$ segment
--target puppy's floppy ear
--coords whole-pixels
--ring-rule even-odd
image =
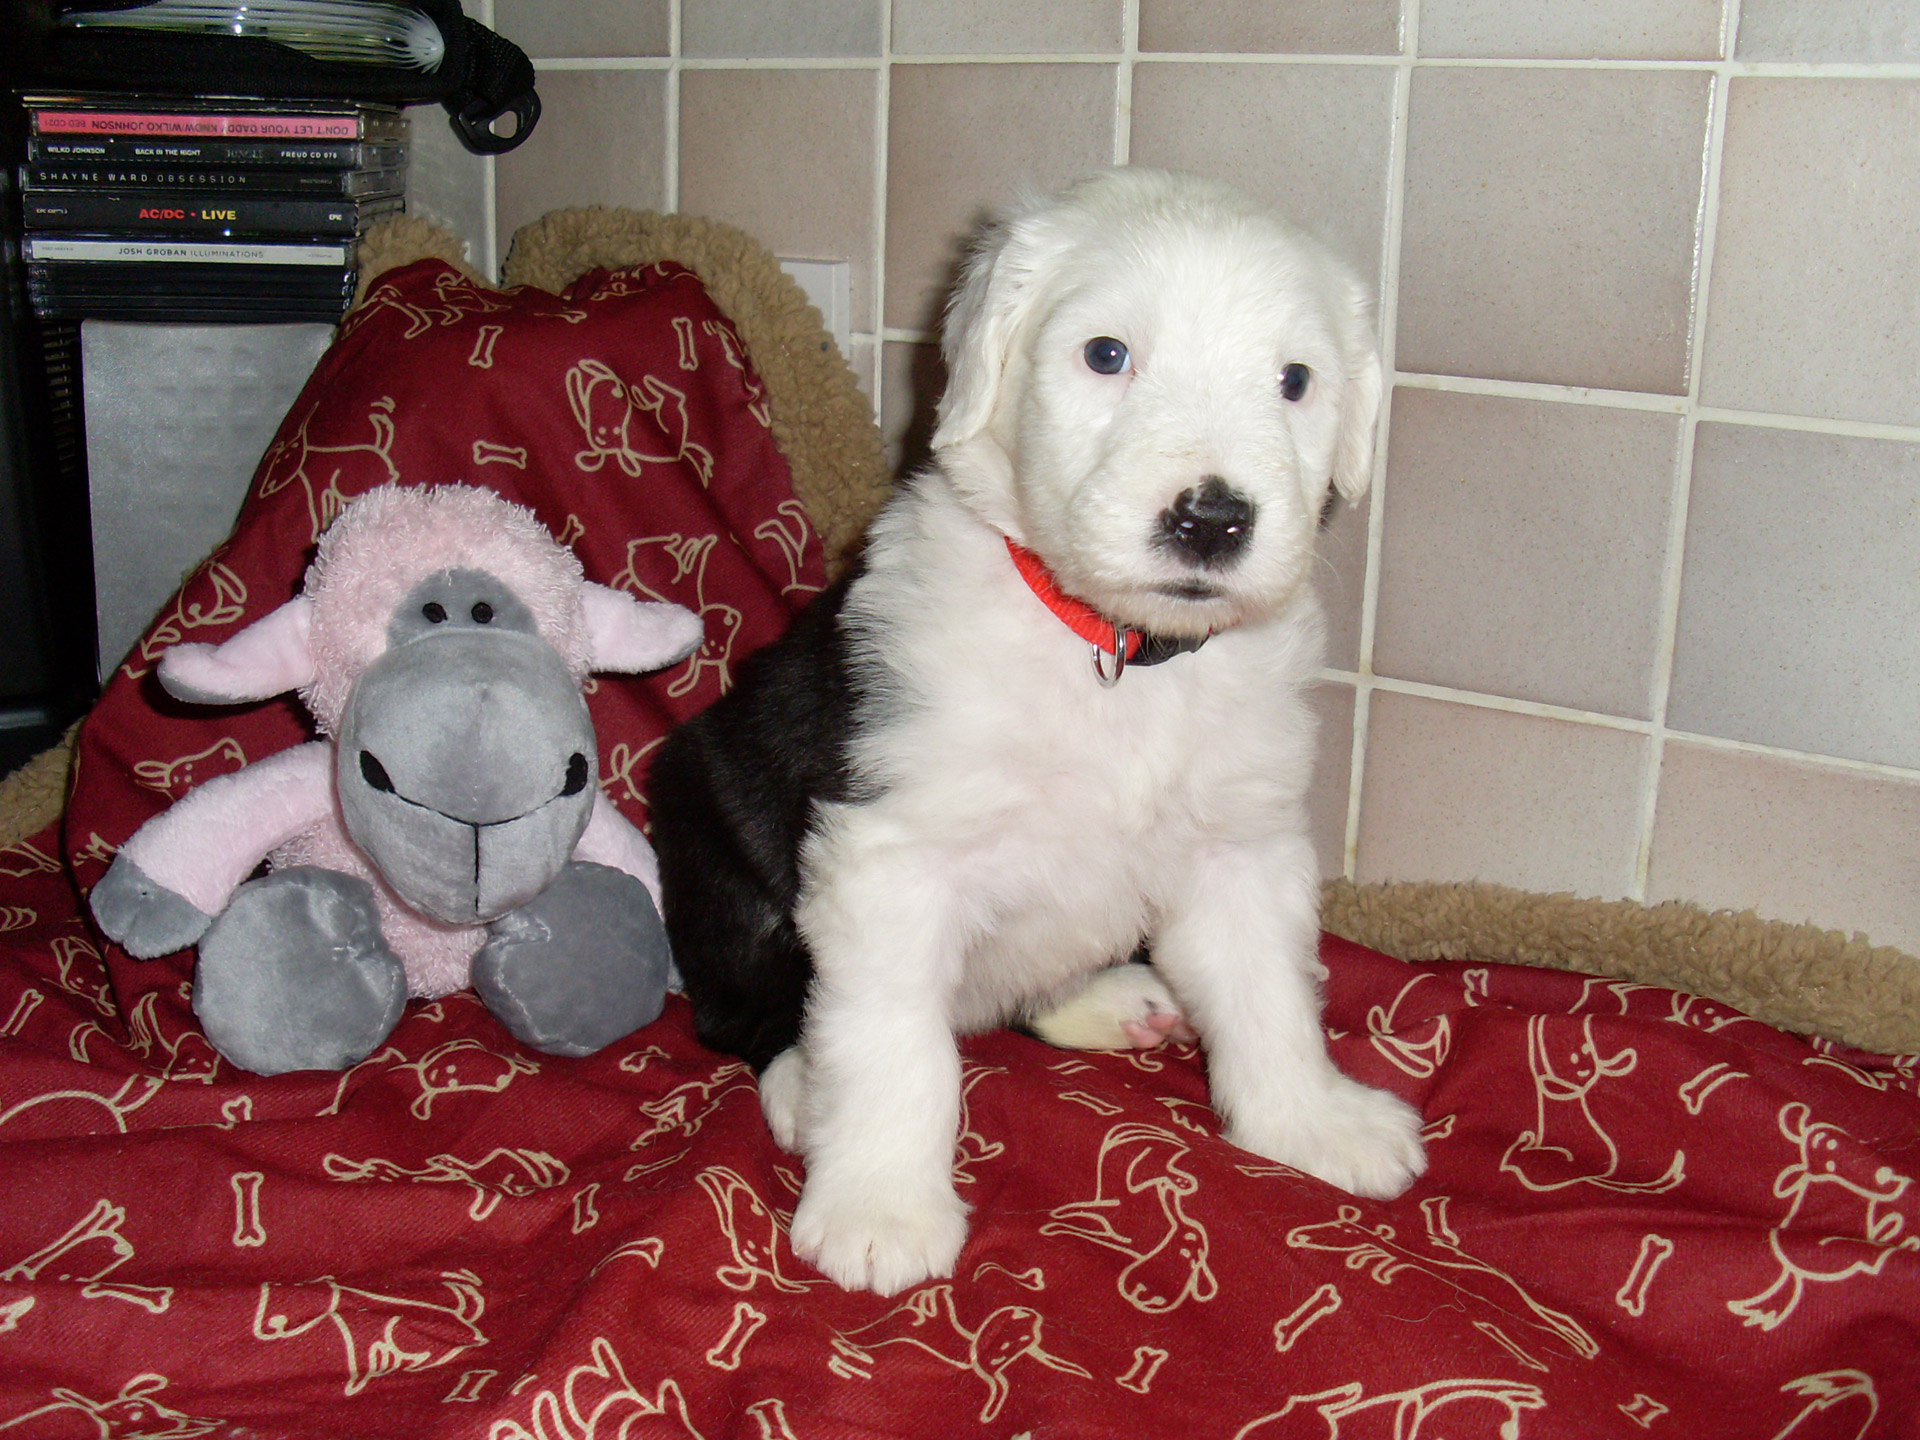
[[[1341,498],[1351,501],[1362,495],[1369,488],[1375,452],[1375,430],[1383,394],[1383,369],[1371,313],[1371,302],[1363,286],[1348,276],[1346,302],[1341,314],[1341,343],[1346,380],[1342,390],[1332,478]]]
[[[965,263],[959,285],[948,306],[943,327],[942,352],[948,379],[937,409],[938,422],[931,441],[935,451],[962,444],[980,434],[992,417],[1017,333],[1037,297],[1040,274],[1048,251],[1045,218],[1033,207],[998,219],[984,234]]]

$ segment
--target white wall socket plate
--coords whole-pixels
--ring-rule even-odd
[[[782,257],[779,261],[781,269],[799,284],[811,303],[818,309],[843,358],[851,359],[851,262]]]

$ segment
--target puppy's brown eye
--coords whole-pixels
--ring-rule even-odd
[[[1301,363],[1296,362],[1288,364],[1283,370],[1281,377],[1281,393],[1286,400],[1298,401],[1306,392],[1311,376],[1309,367]]]
[[[1130,358],[1128,349],[1124,343],[1115,338],[1102,336],[1089,340],[1082,351],[1087,366],[1098,374],[1113,375],[1122,373],[1127,367]]]

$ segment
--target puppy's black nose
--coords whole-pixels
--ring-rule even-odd
[[[1159,518],[1158,543],[1196,566],[1215,567],[1230,563],[1247,544],[1255,522],[1255,506],[1218,476],[1206,476],[1198,487],[1183,490]]]

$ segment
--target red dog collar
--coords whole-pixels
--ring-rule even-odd
[[[1210,636],[1172,638],[1156,636],[1113,621],[1081,601],[1061,591],[1044,562],[1037,555],[1006,536],[1005,543],[1018,573],[1036,596],[1060,620],[1094,648],[1094,667],[1103,686],[1115,685],[1128,665],[1152,665],[1198,649]]]

